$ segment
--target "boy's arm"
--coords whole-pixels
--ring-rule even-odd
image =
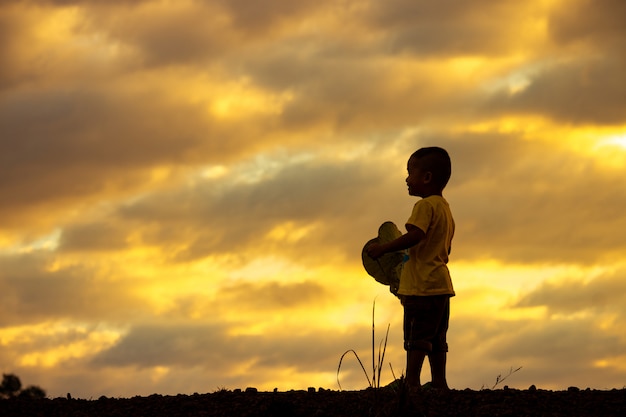
[[[407,249],[415,245],[426,236],[425,235],[424,231],[417,227],[411,224],[406,224],[407,233],[392,241],[382,244],[373,244],[367,248],[368,255],[374,259],[376,259],[387,253]]]

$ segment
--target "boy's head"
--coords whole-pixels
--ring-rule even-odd
[[[411,168],[419,170],[429,178],[428,183],[433,187],[432,191],[441,192],[447,184],[451,175],[451,161],[449,155],[445,149],[438,147],[425,147],[419,149],[411,155],[408,162],[409,172],[411,171]]]

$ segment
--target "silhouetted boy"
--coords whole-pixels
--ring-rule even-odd
[[[448,204],[441,194],[451,176],[451,163],[449,155],[444,149],[437,147],[426,147],[418,150],[409,158],[407,166],[408,176],[406,180],[409,194],[421,198],[414,206],[412,213],[406,224],[407,233],[392,241],[384,244],[375,244],[366,249],[371,258],[377,258],[386,253],[405,249],[409,249],[409,258],[402,270],[398,292],[404,311],[404,347],[407,352],[406,381],[413,390],[421,387],[420,377],[422,365],[427,354],[430,362],[433,388],[449,390],[446,379],[446,360],[448,348],[446,337],[449,319],[449,298],[455,295],[447,263],[455,228],[455,224]]]

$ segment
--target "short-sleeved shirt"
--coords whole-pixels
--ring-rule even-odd
[[[423,296],[438,295],[455,295],[450,274],[447,265],[451,244],[455,229],[455,225],[448,202],[442,196],[434,195],[419,200],[415,205],[406,225],[413,225],[424,231],[425,237],[416,245],[409,249],[409,259],[404,266],[400,280],[398,294]]]

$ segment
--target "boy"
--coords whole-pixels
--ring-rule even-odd
[[[449,390],[446,379],[446,360],[448,348],[446,339],[449,317],[449,298],[455,295],[447,266],[455,225],[449,206],[442,193],[451,175],[451,163],[449,155],[444,149],[437,147],[428,147],[420,149],[411,155],[407,164],[408,176],[406,180],[409,194],[421,198],[415,205],[411,215],[406,224],[407,233],[388,243],[371,245],[366,252],[375,259],[386,253],[400,250],[409,249],[409,259],[404,266],[400,279],[398,294],[404,309],[404,347],[407,352],[406,379],[408,385],[414,390],[421,389],[420,377],[422,365],[427,354],[430,362],[433,388]]]

